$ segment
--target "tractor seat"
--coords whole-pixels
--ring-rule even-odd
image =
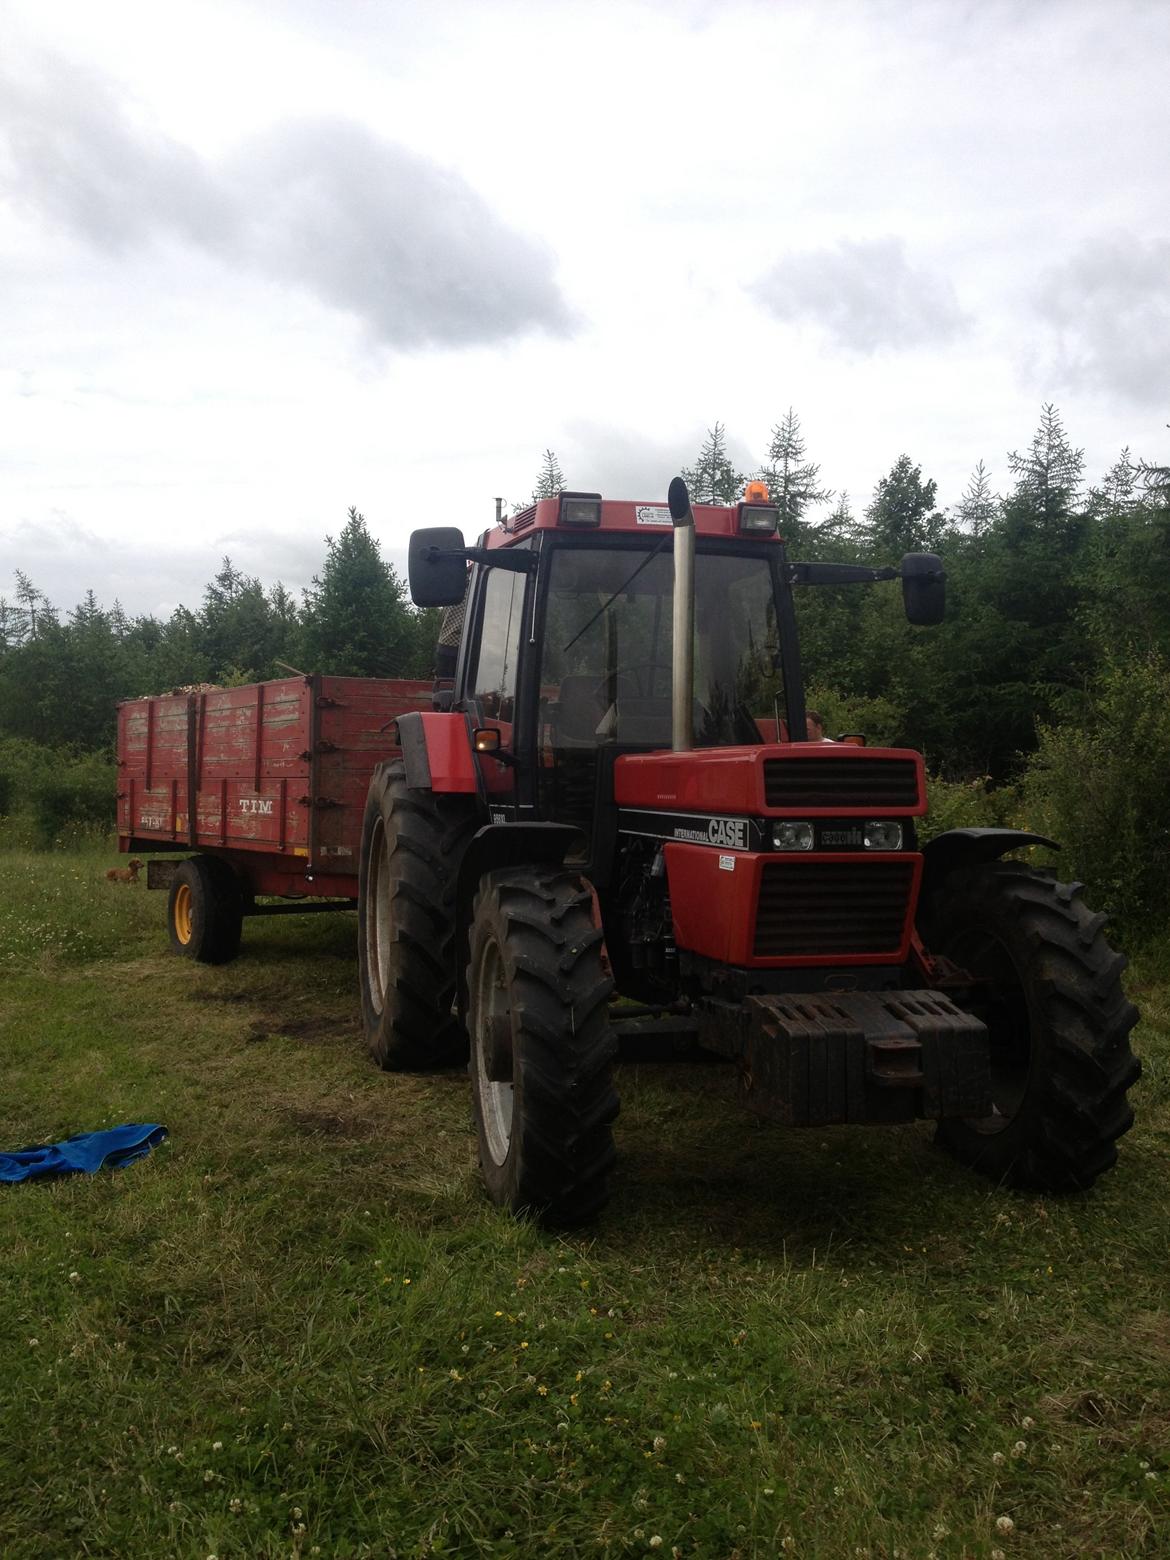
[[[596,675],[567,675],[561,682],[557,703],[549,709],[555,725],[557,745],[596,747],[599,739],[597,729],[606,710],[598,693],[599,680]]]

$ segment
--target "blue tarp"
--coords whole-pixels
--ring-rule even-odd
[[[0,1182],[19,1182],[31,1179],[75,1173],[93,1174],[103,1167],[120,1168],[147,1154],[167,1136],[167,1128],[161,1125],[128,1123],[108,1130],[79,1134],[56,1144],[34,1146],[10,1153],[0,1152]]]

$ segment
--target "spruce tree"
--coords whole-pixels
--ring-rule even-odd
[[[346,524],[336,539],[326,537],[327,556],[324,566],[305,593],[304,626],[306,669],[342,675],[392,677],[404,675],[411,653],[411,624],[402,584],[393,568],[382,558],[379,544],[370,533],[364,517],[351,506]]]
[[[542,464],[532,495],[531,502],[535,503],[541,499],[557,496],[567,485],[555,453],[550,449],[545,449]]]
[[[1029,450],[1023,454],[1013,451],[1008,454],[1009,469],[1017,482],[1011,499],[1018,515],[1029,517],[1043,526],[1063,522],[1072,514],[1083,479],[1084,450],[1071,447],[1064,430],[1060,413],[1052,403],[1044,403],[1040,420]]]
[[[806,510],[811,506],[832,498],[831,490],[818,486],[820,466],[805,459],[806,447],[797,414],[791,406],[780,424],[773,426],[766,464],[760,468],[759,478],[767,483],[770,497],[780,510],[780,531],[791,543],[798,538]]]
[[[990,476],[981,458],[973,471],[966,488],[955,510],[955,520],[973,536],[978,537],[984,534],[994,519],[998,502],[992,491]]]
[[[692,503],[727,505],[735,504],[741,499],[746,476],[736,471],[728,455],[724,424],[716,421],[701,449],[693,467],[684,469],[682,475],[687,484]]]

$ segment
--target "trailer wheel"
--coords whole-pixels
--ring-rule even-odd
[[[950,873],[927,912],[925,929],[930,952],[944,954],[977,980],[977,997],[969,1005],[989,1027],[994,1113],[981,1120],[941,1121],[937,1141],[959,1161],[1006,1185],[1043,1190],[1068,1191],[1087,1188],[1117,1161],[1116,1141],[1133,1125],[1126,1094],[1142,1071],[1129,1046],[1129,1034],[1139,1015],[1121,988],[1125,958],[1112,949],[1102,933],[1105,916],[1091,913],[1079,897],[1080,884],[1066,884],[1017,862],[995,862]]]
[[[168,898],[168,926],[172,948],[175,952],[203,963],[220,964],[230,962],[239,952],[242,928],[243,896],[235,875],[227,864],[215,857],[201,855],[182,862],[173,875]]]
[[[370,784],[363,823],[358,896],[359,983],[364,1028],[371,1056],[383,1069],[399,1071],[439,1067],[466,1060],[468,1039],[453,1009],[456,989],[455,900],[459,862],[478,821],[468,799],[408,787],[402,762],[380,765]]]
[[[471,1073],[482,1172],[491,1200],[517,1214],[530,1214],[553,1226],[577,1225],[597,1213],[608,1200],[608,1179],[614,1160],[612,1123],[620,1107],[611,1077],[618,1044],[608,1022],[608,1000],[614,985],[602,970],[601,931],[593,925],[591,894],[576,875],[562,869],[502,869],[484,875],[475,903],[468,976]]]

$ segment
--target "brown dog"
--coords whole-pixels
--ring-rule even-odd
[[[113,868],[108,870],[106,874],[106,881],[134,884],[138,882],[138,874],[144,864],[139,859],[131,859],[126,868]]]

